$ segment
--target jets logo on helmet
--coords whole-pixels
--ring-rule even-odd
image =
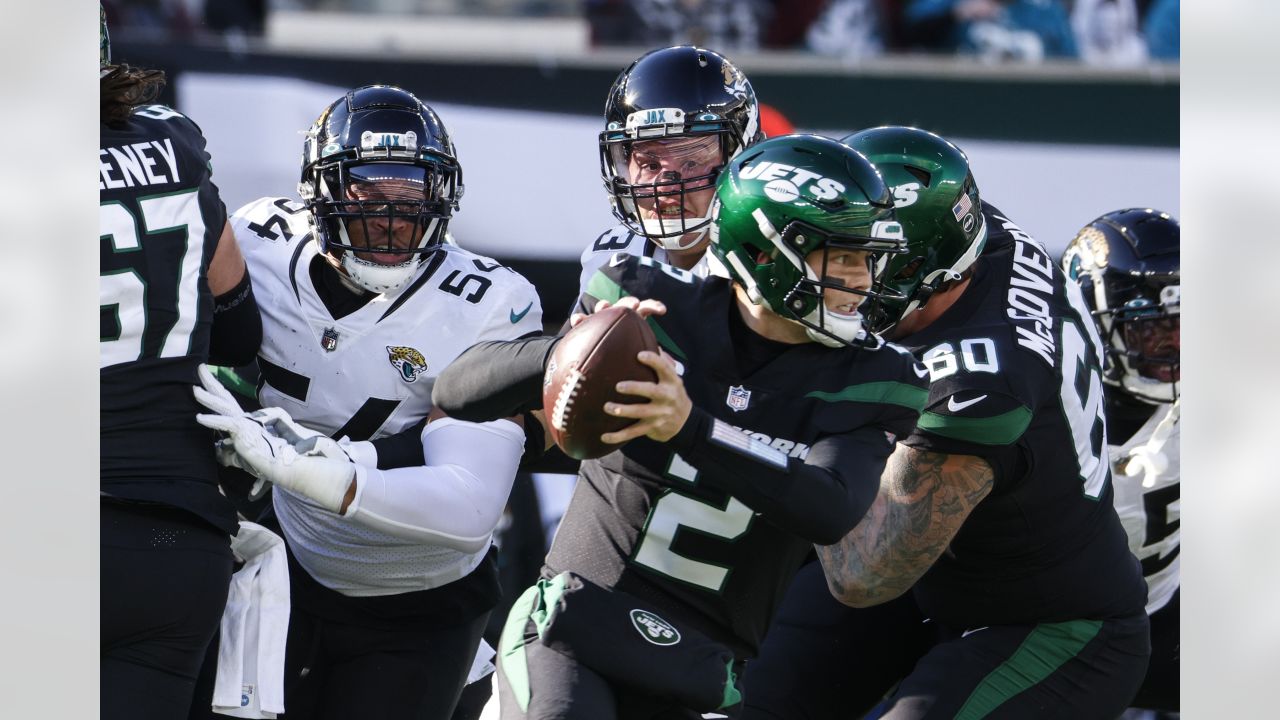
[[[743,167],[739,175],[739,179],[766,181],[765,192],[773,199],[780,202],[785,202],[804,199],[801,190],[808,190],[809,195],[814,199],[825,201],[833,200],[846,190],[846,186],[835,180],[786,164],[765,161]]]

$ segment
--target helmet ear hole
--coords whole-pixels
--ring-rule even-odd
[[[769,253],[754,244],[744,243],[743,246],[749,257],[752,257],[757,265],[767,265],[772,263],[773,259]]]
[[[904,170],[916,179],[927,189],[930,185],[932,177],[930,173],[921,168],[910,165],[903,165],[903,170]]]

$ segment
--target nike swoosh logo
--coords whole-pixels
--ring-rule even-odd
[[[962,633],[961,638],[963,638],[975,633],[979,632],[983,630],[989,629],[990,626],[985,626],[981,627],[967,630]]]
[[[949,397],[947,407],[950,412],[958,412],[979,402],[988,397],[989,396],[985,394],[963,402],[956,402],[955,396]]]
[[[518,313],[513,309],[510,312],[510,321],[512,324],[516,324],[526,316],[531,309],[532,305],[532,301],[523,310]]]

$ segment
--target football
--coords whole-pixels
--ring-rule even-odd
[[[543,388],[543,404],[552,440],[569,456],[580,460],[600,457],[620,447],[600,441],[600,434],[621,430],[636,420],[607,415],[603,409],[606,402],[648,402],[644,398],[622,395],[615,390],[616,383],[625,380],[657,382],[656,372],[636,359],[637,353],[646,350],[657,352],[659,348],[655,335],[645,320],[633,310],[623,307],[610,307],[589,316],[565,335],[557,345],[546,367]]]

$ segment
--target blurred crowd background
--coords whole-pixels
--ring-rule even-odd
[[[579,254],[614,222],[602,183],[597,141],[607,89],[621,71],[647,50],[688,42],[723,52],[747,74],[762,104],[768,132],[814,132],[832,137],[881,124],[915,125],[941,133],[967,152],[984,196],[1055,253],[1091,218],[1120,207],[1155,207],[1179,215],[1178,0],[105,0],[114,53],[122,62],[165,70],[170,82],[160,100],[197,120],[209,141],[215,180],[230,211],[263,195],[292,195],[298,181],[301,136],[322,109],[348,89],[375,82],[404,86],[440,112],[455,142],[466,180],[466,195],[449,228],[461,245],[511,266],[537,285],[548,321],[560,321],[576,296]]]
[[[273,14],[319,12],[389,16],[441,16],[508,19],[541,18],[582,26],[588,47],[668,45],[694,43],[733,53],[767,50],[796,51],[854,62],[876,56],[906,54],[963,54],[988,62],[1035,63],[1048,58],[1076,59],[1094,65],[1133,66],[1179,60],[1179,0],[116,0],[104,3],[112,27],[178,38],[224,35],[254,37],[269,33]]]

